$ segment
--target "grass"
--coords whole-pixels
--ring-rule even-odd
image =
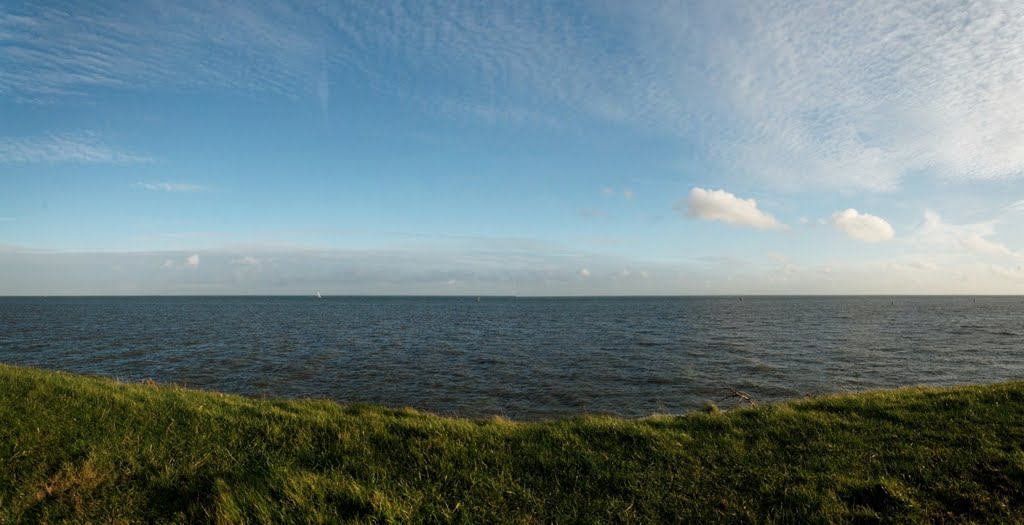
[[[306,400],[261,400],[173,387],[135,384],[0,365],[0,523],[41,522],[103,523],[172,522],[271,523],[397,522],[514,523],[902,523],[907,522],[1024,523],[1024,382],[940,389],[914,388],[835,396],[737,410],[629,420],[609,417],[581,417],[544,422],[444,418],[414,411]]]

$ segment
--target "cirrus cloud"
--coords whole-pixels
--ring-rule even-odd
[[[205,186],[185,183],[163,182],[137,182],[134,186],[138,188],[154,191],[173,192],[196,192],[203,191],[207,189]]]
[[[22,137],[0,137],[0,164],[60,163],[79,164],[103,164],[120,165],[146,163],[151,162],[152,158],[122,151],[108,145],[95,132],[78,132]]]
[[[275,93],[291,98],[315,96],[326,114],[332,71],[357,78],[388,96],[418,104],[428,112],[459,113],[490,121],[575,121],[581,115],[683,138],[728,169],[777,186],[893,190],[907,173],[920,172],[962,180],[1018,179],[1024,175],[1024,82],[1020,35],[1024,30],[1024,3],[944,0],[867,0],[855,6],[825,2],[679,2],[657,0],[644,5],[600,1],[564,7],[536,1],[504,6],[483,2],[426,0],[388,9],[371,3],[218,2],[214,5],[141,1],[132,3],[134,17],[99,4],[72,2],[57,10],[15,6],[0,15],[0,34],[7,44],[0,73],[0,91],[19,101],[88,95],[94,88],[183,90],[208,87]],[[395,64],[424,81],[412,83],[385,68]]]
[[[674,208],[681,213],[685,207],[686,216],[690,218],[711,221],[720,221],[735,225],[748,226],[759,229],[782,230],[788,228],[774,217],[760,210],[755,199],[744,199],[723,190],[711,190],[695,187],[690,192],[684,204],[681,200]]]

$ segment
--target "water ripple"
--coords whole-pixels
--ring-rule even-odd
[[[543,418],[587,412],[636,416],[693,409],[727,394],[725,384],[744,390],[763,401],[813,394],[918,384],[944,385],[1024,378],[1024,300],[1018,298],[925,297],[892,299],[869,297],[639,298],[522,299],[408,298],[181,298],[0,298],[0,362],[109,376],[132,381],[147,379],[258,396],[310,397],[414,407],[446,414]]]

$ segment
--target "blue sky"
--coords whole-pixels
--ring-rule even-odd
[[[868,1],[847,6],[824,2],[432,2],[138,2],[7,2],[0,6],[0,294],[461,294],[582,295],[591,294],[1024,293],[1024,4],[1017,2]]]

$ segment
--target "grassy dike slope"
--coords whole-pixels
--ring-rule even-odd
[[[1024,522],[1024,382],[945,389],[916,388],[829,397],[722,413],[628,420],[605,417],[582,417],[539,423],[444,418],[413,411],[309,401],[259,400],[172,387],[156,387],[0,365],[0,523],[39,522],[359,522],[567,523],[618,522],[792,523],[797,522]]]

